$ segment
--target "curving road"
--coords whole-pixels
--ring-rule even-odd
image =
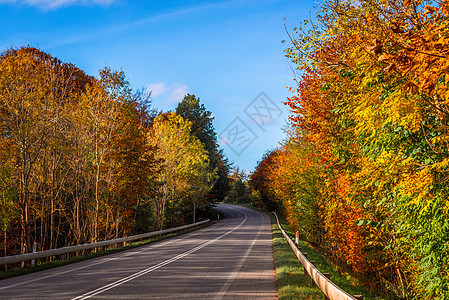
[[[226,218],[211,226],[185,235],[130,250],[53,269],[0,281],[0,299],[175,299],[276,299],[277,297],[272,249],[271,224],[267,215],[257,211],[237,206],[221,204],[217,207],[225,214]]]

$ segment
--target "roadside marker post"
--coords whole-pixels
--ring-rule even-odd
[[[293,240],[285,231],[282,227],[277,216],[275,212],[273,212],[276,218],[277,224],[283,235],[292,249],[299,261],[302,265],[304,269],[304,275],[309,274],[315,285],[319,287],[325,296],[326,297],[331,300],[363,300],[363,295],[351,295],[346,292],[340,288],[328,278],[326,273],[321,273],[316,267],[314,261],[309,261],[308,258],[307,253],[302,253],[298,246],[296,246]]]
[[[296,231],[296,245],[299,246],[299,231]]]

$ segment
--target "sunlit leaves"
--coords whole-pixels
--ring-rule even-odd
[[[211,189],[215,178],[215,171],[211,171],[209,167],[209,159],[208,154],[203,145],[195,136],[191,135],[191,123],[173,112],[159,115],[155,120],[152,128],[147,135],[147,143],[155,149],[155,158],[161,161],[161,170],[156,179],[159,183],[159,189],[155,204],[156,217],[159,228],[162,228],[166,215],[166,209],[169,205],[173,206],[179,203],[192,201],[195,205],[205,206],[204,197]],[[180,213],[180,209],[173,211]],[[172,222],[177,220],[169,220]]]
[[[438,234],[421,237],[423,230],[439,232],[445,225],[439,214],[447,216],[448,203],[440,199],[447,197],[448,139],[448,83],[449,29],[448,2],[366,0],[362,1],[329,1],[322,4],[312,25],[295,28],[291,34],[292,46],[285,53],[299,69],[297,91],[287,102],[293,112],[290,119],[296,133],[289,139],[304,140],[315,148],[310,154],[297,153],[309,162],[304,164],[323,179],[316,202],[325,197],[320,212],[326,225],[324,235],[331,243],[325,246],[337,260],[352,262],[351,267],[361,274],[379,274],[375,279],[385,283],[385,288],[403,297],[407,296],[445,298],[448,294],[447,266],[441,261],[432,266],[428,263],[436,257],[447,256],[447,242],[441,239]],[[288,198],[296,197],[300,191],[278,190],[288,192],[289,196],[281,196],[286,206],[290,206]],[[282,184],[301,184],[306,173],[298,172],[303,175]],[[285,150],[291,154],[293,147],[290,142]],[[434,210],[434,203],[440,203],[442,210]],[[302,215],[301,209],[287,212]],[[272,180],[282,182],[281,176],[274,176]],[[360,225],[358,230],[348,219]],[[373,221],[380,225],[373,228]],[[435,245],[429,248],[426,243]]]
[[[64,63],[46,53],[31,47],[25,47],[18,49],[10,49],[0,54],[0,229],[2,233],[1,250],[7,255],[30,251],[32,242],[36,241],[40,250],[113,238],[150,230],[164,225],[163,218],[170,218],[168,225],[191,222],[192,206],[202,208],[208,203],[205,196],[216,179],[214,171],[209,166],[209,159],[202,143],[191,134],[191,124],[175,114],[162,114],[153,125],[156,114],[151,108],[148,95],[143,92],[133,93],[123,71],[114,71],[108,68],[100,70],[98,78],[89,77],[81,70],[70,64]],[[165,207],[158,206],[161,195],[169,196],[169,204]],[[211,125],[210,112],[203,119]],[[217,151],[213,153],[223,158],[222,153]],[[213,128],[209,128],[211,136],[214,137]]]

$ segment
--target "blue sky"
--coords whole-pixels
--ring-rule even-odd
[[[282,52],[286,46],[280,42],[288,37],[284,28],[284,18],[288,29],[297,26],[313,12],[314,2],[304,0],[216,1],[148,1],[100,0],[0,0],[0,50],[27,45],[37,47],[66,62],[72,63],[91,75],[97,75],[99,70],[105,66],[124,71],[133,89],[146,88],[152,92],[154,106],[163,110],[173,109],[186,93],[195,94],[215,117],[214,125],[224,152],[235,165],[251,172],[266,150],[274,148],[284,136],[282,128],[287,123],[288,111],[282,103],[290,94],[287,87],[294,85],[291,65]]]

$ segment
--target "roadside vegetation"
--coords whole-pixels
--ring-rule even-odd
[[[366,286],[387,296],[392,294],[401,299],[449,299],[449,187],[449,28],[449,1],[395,0],[323,0],[309,20],[305,20],[293,28],[286,27],[289,35],[284,53],[296,70],[295,82],[291,88],[292,94],[285,103],[290,110],[289,121],[285,139],[278,148],[267,151],[250,177],[249,184],[253,193],[268,210],[276,210],[285,217],[292,229],[300,232],[301,238],[321,251],[343,270],[350,270]]]
[[[302,266],[296,257],[289,244],[285,239],[276,222],[274,217],[271,215],[273,239],[273,251],[275,263],[278,289],[278,295],[279,299],[323,299],[323,295],[321,291],[318,287],[310,285],[310,278],[308,275],[304,275]],[[283,230],[288,230],[285,226]]]
[[[278,226],[275,216],[262,207],[256,207],[253,202],[250,203],[240,203],[236,205],[265,212],[270,215],[272,227],[273,252],[277,278],[278,293],[279,299],[316,299],[322,300],[324,296],[322,292],[316,285],[312,285],[310,276],[304,273],[304,268],[297,258]],[[354,273],[349,270],[344,270],[336,264],[332,262],[331,258],[325,256],[322,251],[312,246],[304,240],[298,240],[303,253],[307,253],[309,261],[316,261],[316,267],[323,273],[329,273],[331,281],[333,282],[343,290],[353,295],[362,295],[364,300],[372,300],[395,299],[393,296],[387,298],[370,290],[364,286]],[[288,224],[287,220],[281,216],[278,216],[282,227],[290,237],[294,239],[295,233]]]
[[[311,284],[311,279],[308,274],[304,275],[304,270],[279,228],[276,221],[275,217],[271,214],[273,238],[273,250],[276,269],[279,299],[323,299],[324,293],[316,286]],[[383,296],[377,295],[363,287],[362,283],[357,279],[355,275],[340,269],[321,253],[316,249],[306,242],[300,240],[299,245],[304,253],[308,253],[308,259],[316,262],[316,266],[319,271],[323,273],[329,273],[331,281],[348,293],[354,295],[363,295],[363,299],[370,300],[378,300],[385,299]],[[291,238],[295,235],[284,218],[280,218],[281,225]]]
[[[33,47],[23,47],[16,49],[8,49],[0,54],[0,256],[8,256],[31,252],[35,242],[39,251],[112,239],[192,223],[212,201],[221,201],[230,188],[228,175],[230,164],[219,147],[213,125],[213,117],[196,96],[188,94],[181,98],[175,112],[161,112],[151,105],[151,91],[133,91],[123,71],[116,71],[104,67],[95,78],[71,64]]]

